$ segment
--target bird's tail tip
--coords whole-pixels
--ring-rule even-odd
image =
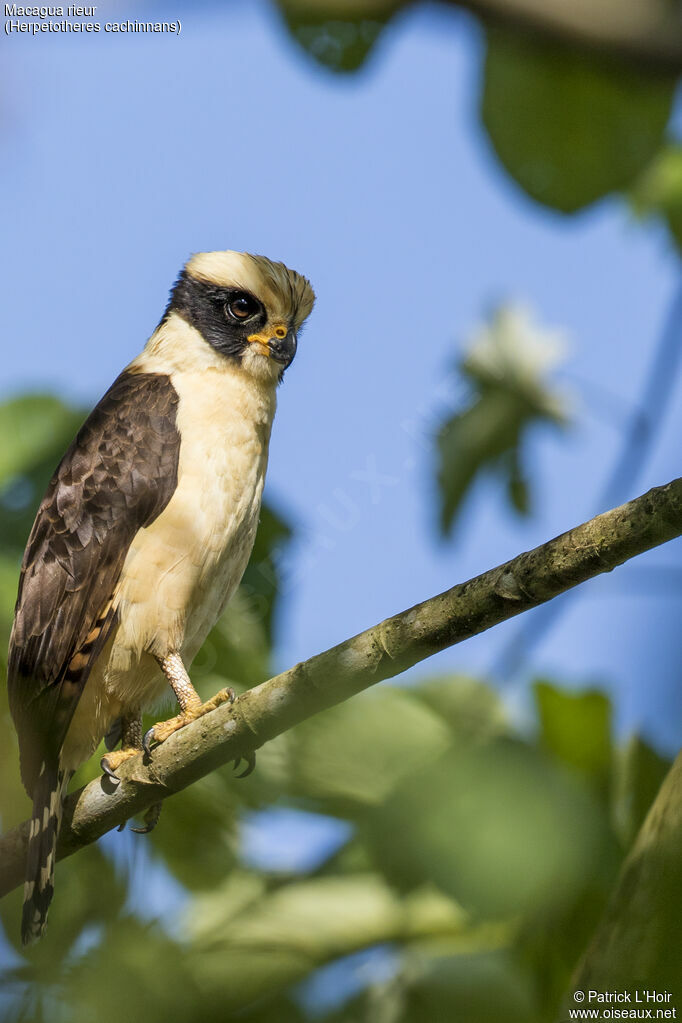
[[[54,893],[54,871],[58,836],[61,823],[63,804],[70,775],[57,765],[50,766],[43,762],[33,795],[33,810],[29,835],[21,931],[22,944],[26,946],[35,943],[44,933],[47,923],[48,910]]]

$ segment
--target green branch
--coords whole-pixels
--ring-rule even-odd
[[[224,705],[171,736],[145,763],[141,756],[125,763],[120,771],[122,782],[115,790],[107,779],[97,779],[68,798],[58,853],[62,859],[162,799],[182,789],[218,767],[257,748],[308,717],[406,669],[436,653],[549,600],[587,580],[682,534],[682,478],[609,511],[546,543],[387,620],[247,691],[232,706]],[[22,881],[29,822],[25,822],[0,839],[0,896],[11,890]]]

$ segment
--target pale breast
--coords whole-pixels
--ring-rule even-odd
[[[147,703],[158,691],[159,675],[151,682],[135,668],[144,652],[163,656],[171,650],[180,650],[188,665],[240,581],[252,549],[259,516],[274,406],[274,393],[236,370],[229,372],[174,373],[171,378],[179,396],[178,425],[181,438],[177,489],[161,515],[146,529],[139,530],[126,558],[117,594],[119,625],[107,667],[107,688],[126,701]]]

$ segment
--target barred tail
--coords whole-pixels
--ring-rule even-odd
[[[33,794],[33,811],[29,836],[22,919],[22,941],[24,945],[34,942],[42,936],[46,927],[48,911],[54,892],[54,871],[57,841],[60,827],[64,800],[71,773],[63,770],[58,764],[50,765],[43,762]]]

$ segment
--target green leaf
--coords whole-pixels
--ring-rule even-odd
[[[39,503],[45,491],[49,479],[84,418],[82,412],[71,409],[56,398],[42,395],[29,395],[10,400],[0,406],[0,428],[4,440],[0,460],[0,552],[19,561]]]
[[[51,1015],[49,1019],[68,1019],[70,1023],[120,1023],[122,1015],[149,1023],[166,1023],[170,1018],[187,1023],[201,1023],[212,1016],[188,966],[186,949],[162,933],[158,927],[143,924],[129,916],[108,929],[104,938],[75,962],[63,980],[59,993],[63,1000],[60,1013]],[[230,973],[226,963],[225,972]]]
[[[291,540],[293,531],[289,523],[267,501],[262,504],[259,524],[252,553],[240,587],[252,616],[261,620],[264,624],[270,646],[272,642],[273,614],[276,597],[281,584],[280,573],[278,567],[280,556]]]
[[[611,705],[605,694],[597,690],[574,692],[562,691],[546,681],[535,681],[534,693],[539,715],[541,734],[541,744],[558,759],[595,780],[603,791],[607,790],[611,773],[612,753],[611,724]]]
[[[233,883],[195,900],[188,913],[191,942],[189,960],[199,984],[208,997],[233,1009],[267,996],[303,979],[319,966],[378,943],[422,941],[435,938],[454,941],[461,952],[498,945],[504,928],[487,924],[472,924],[467,914],[445,896],[428,888],[406,898],[398,896],[380,875],[369,873],[343,877],[326,877],[286,884],[263,893],[259,900],[248,898],[239,910]],[[231,964],[226,976],[225,963]],[[225,913],[220,913],[225,898]]]
[[[665,220],[678,248],[682,251],[682,145],[671,142],[663,147],[635,184],[630,195],[635,213],[641,217],[659,213]]]
[[[641,736],[633,735],[619,754],[616,760],[614,804],[615,808],[615,816],[619,833],[625,847],[629,847],[638,833],[662,783],[671,766],[670,760],[656,752]]]
[[[479,679],[460,675],[456,676],[434,676],[421,682],[410,691],[413,695],[441,716],[447,723],[453,736],[461,741],[472,742],[488,740],[508,733],[510,728],[505,709],[498,693]]]
[[[358,825],[374,853],[375,862],[395,884],[407,889],[431,881],[457,900],[464,908],[491,918],[522,912],[544,913],[570,903],[597,868],[606,833],[596,804],[579,783],[528,746],[504,740],[468,747],[457,747],[411,776],[374,815]]]
[[[444,721],[406,689],[382,686],[375,690],[363,693],[298,725],[291,734],[289,791],[296,796],[324,801],[326,812],[355,814],[356,810],[379,804],[414,771],[441,754],[449,746],[449,731]]]
[[[526,516],[531,512],[529,483],[519,459],[519,453],[518,448],[507,454],[508,488],[508,497],[513,508],[521,515]]]
[[[534,978],[508,952],[502,950],[474,955],[425,957],[417,961],[418,973],[410,978],[404,1015],[400,1019],[406,1023],[443,1023],[460,1020],[469,1023],[539,1023],[541,1018],[536,1000]]]
[[[56,451],[61,451],[71,439],[83,419],[82,414],[71,409],[60,400],[52,396],[35,394],[11,399],[0,405],[0,434],[3,438],[3,444],[0,450],[0,488],[4,487],[14,475],[24,475]]]
[[[123,908],[126,896],[126,887],[111,862],[96,845],[79,850],[77,857],[66,860],[56,866],[56,886],[58,895],[50,909],[48,934],[46,938],[23,951],[20,944],[20,930],[22,890],[18,889],[0,901],[0,916],[6,936],[16,950],[25,957],[28,980],[33,984],[43,986],[53,983],[59,979],[66,960],[84,929],[109,924],[116,920]]]
[[[147,838],[162,857],[167,867],[181,884],[190,890],[208,890],[220,883],[233,868],[236,862],[235,809],[237,798],[225,775],[232,772],[227,768],[222,771],[217,771],[199,780],[164,803],[162,821]]]
[[[380,0],[355,6],[355,11],[346,4],[335,2],[312,3],[307,0],[280,0],[280,7],[290,33],[304,51],[318,63],[331,71],[347,73],[357,71],[364,63],[389,17],[400,4],[389,0]]]
[[[451,530],[469,488],[481,473],[494,473],[504,482],[515,510],[527,515],[530,505],[526,475],[523,468],[523,449],[529,429],[537,423],[544,422],[560,425],[565,422],[564,403],[560,396],[551,389],[545,379],[547,371],[560,357],[561,341],[559,332],[538,328],[525,310],[511,306],[498,309],[489,325],[482,326],[472,336],[469,352],[461,362],[460,369],[472,388],[468,402],[441,426],[437,439],[439,462],[438,478],[441,496],[441,528],[445,534]]]
[[[626,189],[652,158],[661,143],[670,114],[676,79],[669,75],[646,73],[629,65],[610,63],[584,52],[500,30],[490,30],[488,40],[481,116],[497,155],[508,172],[531,197],[553,208],[570,214],[612,192]]]

